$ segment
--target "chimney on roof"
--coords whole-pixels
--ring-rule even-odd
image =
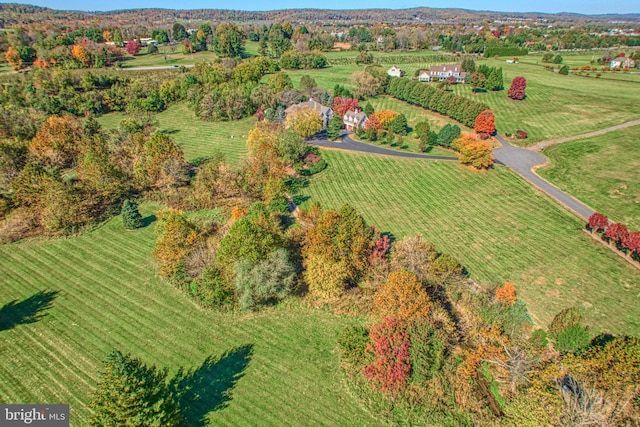
[[[358,110],[359,112],[358,108],[355,108],[355,114],[358,114]]]

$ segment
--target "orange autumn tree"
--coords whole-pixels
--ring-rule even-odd
[[[391,317],[406,320],[412,320],[422,318],[426,318],[429,314],[432,306],[432,302],[416,275],[405,270],[399,270],[389,274],[387,282],[382,285],[375,294],[374,301],[374,306],[382,317]]]
[[[493,164],[493,159],[491,153],[492,148],[490,144],[481,141],[477,141],[472,135],[464,134],[462,137],[454,141],[452,147],[456,149],[460,152],[459,161],[463,164],[470,165],[477,169],[489,169]]]
[[[507,305],[511,305],[515,303],[517,299],[515,287],[512,282],[506,282],[504,285],[496,289],[495,294],[496,299],[501,302]]]
[[[90,55],[86,48],[84,46],[80,45],[74,45],[72,49],[72,57],[82,63],[85,67],[88,67],[90,62]]]
[[[22,66],[22,59],[19,53],[14,47],[10,46],[6,52],[5,53],[5,58],[7,62],[14,70],[19,70]]]
[[[383,128],[388,130],[391,124],[396,118],[400,113],[394,111],[388,110],[384,110],[376,112],[371,116],[375,116],[381,124]]]
[[[475,129],[476,133],[482,133],[490,135],[494,134],[496,130],[495,121],[495,116],[492,111],[487,109],[482,112],[476,117],[474,129]]]

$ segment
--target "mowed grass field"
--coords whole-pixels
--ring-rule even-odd
[[[105,355],[114,349],[129,352],[146,362],[169,368],[171,378],[180,367],[197,370],[191,381],[201,399],[191,401],[188,411],[192,414],[189,425],[204,425],[199,416],[217,426],[260,425],[380,425],[349,394],[340,374],[337,336],[344,326],[358,322],[357,318],[336,316],[321,310],[310,309],[294,299],[279,307],[252,314],[221,314],[200,309],[183,294],[158,278],[152,255],[155,239],[153,224],[135,231],[125,231],[117,216],[97,229],[77,237],[43,240],[31,240],[0,246],[0,313],[16,318],[16,312],[8,303],[15,300],[25,313],[25,305],[35,306],[50,300],[49,308],[40,312],[42,318],[34,323],[10,325],[0,321],[0,403],[70,403],[72,426],[85,426],[91,413],[87,406],[99,377]],[[161,206],[146,204],[141,207],[143,216],[148,216]],[[57,292],[54,298],[31,298],[41,292]],[[213,363],[204,363],[208,357],[213,357]]]
[[[209,122],[198,119],[185,103],[179,103],[154,116],[158,123],[159,129],[171,135],[182,149],[187,160],[192,160],[199,157],[208,157],[217,152],[223,153],[225,160],[237,165],[246,152],[246,141],[248,134],[253,128],[255,119],[251,117],[236,121],[220,122]],[[98,118],[99,122],[107,129],[115,129],[126,116],[122,113],[111,113]]]
[[[438,162],[326,151],[323,155],[330,166],[303,191],[309,198],[304,204],[319,202],[326,208],[338,208],[345,203],[351,204],[382,232],[391,232],[396,238],[421,233],[441,250],[454,256],[469,270],[472,278],[480,282],[495,284],[512,281],[538,323],[545,326],[560,309],[572,306],[582,307],[595,330],[606,329],[615,333],[640,334],[640,319],[637,315],[640,305],[640,272],[582,232],[583,223],[503,166],[484,173],[471,171],[451,162]]]
[[[563,143],[547,148],[543,152],[549,159],[549,166],[538,170],[539,174],[560,188],[588,204],[596,210],[605,214],[615,221],[626,223],[631,229],[640,230],[640,126],[634,126],[595,137]]]
[[[624,81],[595,79],[571,75],[565,76],[547,71],[539,66],[528,64],[508,64],[501,60],[486,60],[487,65],[503,67],[505,90],[501,91],[473,94],[469,85],[454,85],[455,93],[486,103],[496,115],[496,123],[499,134],[512,133],[519,129],[526,131],[530,137],[521,142],[526,145],[558,137],[575,135],[604,128],[639,118],[640,114],[640,84]],[[506,95],[512,80],[517,76],[523,76],[527,79],[526,99],[522,101],[513,101]]]

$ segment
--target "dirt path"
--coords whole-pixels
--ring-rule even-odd
[[[637,125],[640,125],[640,119],[627,122],[607,128],[583,134],[566,137],[558,138],[540,142],[534,145],[526,148],[529,150],[534,151],[539,151],[550,146],[565,142],[597,136],[601,135],[617,130]]]

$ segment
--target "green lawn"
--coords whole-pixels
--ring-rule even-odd
[[[391,232],[396,238],[421,232],[441,250],[455,256],[467,267],[473,278],[481,282],[499,284],[512,280],[538,323],[545,324],[563,307],[583,306],[587,317],[597,329],[604,328],[617,333],[640,334],[640,320],[637,315],[640,305],[638,300],[640,272],[582,232],[583,223],[507,169],[500,167],[488,172],[472,172],[455,163],[393,158],[331,151],[322,153],[329,165],[328,169],[313,180],[303,192],[308,198],[306,204],[317,201],[327,208],[337,208],[347,202],[363,213],[367,220],[381,230]]]
[[[552,146],[544,150],[544,154],[550,159],[550,166],[539,170],[540,175],[597,210],[609,216],[612,220],[625,223],[632,229],[640,230],[640,148],[639,143],[640,125],[586,139],[572,141]]]
[[[456,93],[488,104],[496,115],[496,124],[500,133],[512,133],[519,129],[525,130],[529,134],[529,138],[523,142],[528,145],[540,141],[558,137],[575,135],[604,128],[638,118],[640,109],[640,84],[616,80],[607,80],[569,75],[565,76],[547,71],[539,66],[527,64],[507,64],[502,60],[488,60],[487,65],[502,66],[505,78],[505,91],[473,94],[469,85],[458,85],[454,87]],[[513,101],[507,97],[507,90],[515,76],[524,76],[527,81],[527,98],[523,101]]]
[[[176,65],[191,65],[200,62],[209,62],[215,60],[218,56],[212,51],[205,51],[188,54],[182,53],[182,45],[178,44],[171,47],[167,46],[159,46],[159,53],[151,54],[143,54],[127,60],[121,63],[123,68],[151,66]],[[143,53],[146,48],[142,48]]]
[[[209,419],[212,425],[380,425],[349,394],[342,380],[336,337],[342,327],[359,320],[309,308],[294,300],[256,314],[219,314],[199,309],[183,294],[159,279],[151,253],[154,246],[153,224],[137,231],[123,231],[120,218],[116,217],[99,228],[78,237],[47,240],[31,240],[0,246],[0,305],[6,315],[9,301],[18,300],[22,307],[37,305],[34,299],[24,301],[41,291],[58,292],[40,321],[0,328],[0,403],[42,402],[71,404],[71,426],[85,426],[90,413],[87,405],[100,373],[102,360],[107,352],[116,349],[139,356],[146,362],[169,368],[172,376],[179,367],[201,368],[195,379],[203,402],[193,404],[192,411]],[[212,366],[203,363],[208,356],[218,358],[228,351],[232,352]],[[160,206],[142,205],[142,214],[147,216]],[[193,419],[189,425],[205,425]],[[40,304],[48,300],[39,295]]]
[[[219,122],[208,122],[196,118],[193,112],[189,110],[186,103],[179,103],[156,115],[160,130],[168,132],[182,149],[187,160],[192,160],[199,157],[210,156],[216,152],[220,152],[224,154],[226,160],[232,163],[237,164],[245,153],[246,149],[245,145],[248,133],[253,129],[255,119],[251,117],[237,121]],[[125,115],[121,113],[112,113],[103,116],[98,119],[103,126],[112,129],[117,127]]]

